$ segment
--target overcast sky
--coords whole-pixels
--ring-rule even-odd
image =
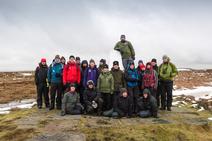
[[[46,57],[49,65],[56,54],[64,55],[66,57],[72,55],[79,56],[83,59],[88,59],[93,58],[97,60],[105,58],[109,61],[113,61],[109,55],[113,50],[115,44],[119,39],[121,34],[125,34],[127,38],[134,46],[136,54],[136,60],[142,59],[146,62],[155,56],[160,64],[162,55],[167,54],[175,64],[179,67],[208,68],[212,68],[212,1],[200,0],[157,0],[153,1],[131,0],[126,1],[122,0],[62,0],[0,0],[0,71],[29,70],[34,70],[41,58]]]

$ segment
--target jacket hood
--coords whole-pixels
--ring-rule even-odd
[[[148,99],[150,98],[150,91],[148,89],[144,89],[143,94],[148,94],[147,100]]]
[[[81,63],[81,67],[83,67],[83,64],[87,64],[88,67],[88,61],[87,60],[83,60]]]

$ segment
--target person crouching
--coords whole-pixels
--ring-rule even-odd
[[[70,88],[68,92],[66,93],[65,94],[62,101],[62,107],[61,116],[63,116],[67,114],[76,115],[81,114],[84,108],[80,103],[80,97],[78,93],[76,92],[76,88],[75,84],[70,84]]]
[[[140,116],[142,118],[152,117],[157,118],[157,113],[158,111],[156,98],[151,95],[149,90],[148,89],[144,89],[143,93],[143,97],[140,97],[137,102],[137,108],[136,106],[138,116]]]
[[[132,100],[128,94],[127,89],[125,88],[121,88],[120,91],[120,95],[117,97],[116,98],[114,102],[113,108],[111,110],[107,111],[104,112],[103,115],[109,117],[131,117],[132,115],[132,107],[133,105]]]
[[[99,93],[97,93],[94,82],[91,80],[90,79],[87,83],[87,87],[85,91],[84,92],[83,96],[85,109],[85,113],[89,114],[93,114],[97,113],[97,115],[101,115],[102,109],[103,101],[101,97],[101,94]]]

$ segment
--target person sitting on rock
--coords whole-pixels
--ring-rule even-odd
[[[87,83],[87,87],[85,91],[84,92],[83,97],[84,101],[85,111],[87,114],[93,114],[97,112],[97,115],[101,115],[102,109],[103,100],[102,99],[100,95],[100,94],[97,93],[94,82],[91,80],[90,79]]]
[[[136,108],[138,116],[140,116],[142,118],[152,117],[157,118],[157,113],[158,111],[157,106],[157,102],[155,98],[156,97],[154,97],[151,95],[149,90],[148,89],[144,89],[143,94],[143,96],[138,99]]]
[[[120,91],[120,95],[117,97],[116,98],[114,102],[114,105],[112,109],[108,111],[106,111],[102,114],[105,116],[112,117],[131,117],[132,115],[132,109],[133,111],[132,104],[132,100],[129,96],[126,88],[121,88]]]
[[[61,116],[64,116],[66,114],[76,115],[81,114],[84,108],[81,104],[80,101],[80,97],[78,93],[76,91],[76,87],[74,83],[72,83],[70,84],[70,88],[69,92],[66,93],[63,98],[62,103],[62,107]]]

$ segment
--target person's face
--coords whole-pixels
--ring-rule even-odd
[[[75,92],[76,87],[75,89],[75,87],[70,87],[70,91],[73,92]]]
[[[108,72],[110,70],[108,68],[104,68],[103,71],[104,72]]]
[[[70,58],[69,60],[71,63],[75,62],[75,59],[74,58]]]
[[[114,65],[113,68],[117,70],[119,67],[118,65]]]
[[[148,96],[147,92],[146,94],[145,92],[143,95],[144,98],[147,98]]]
[[[46,65],[46,62],[41,62],[42,65]]]
[[[125,92],[121,95],[123,95],[123,97],[127,97],[128,96],[127,92]]]
[[[60,63],[60,58],[56,58],[55,61],[56,63]]]
[[[91,68],[94,68],[95,64],[96,63],[91,62],[90,65]]]
[[[89,84],[88,86],[91,90],[94,86],[92,84]]]
[[[151,65],[154,66],[157,64],[155,62],[151,62]]]
[[[83,64],[83,67],[87,67],[87,64]]]
[[[63,59],[60,61],[64,64],[67,62],[65,61],[67,60]]]
[[[80,60],[76,60],[76,63],[79,64],[80,64]]]
[[[100,65],[103,65],[103,62],[100,62]]]
[[[126,39],[125,37],[121,37],[120,39],[123,43],[124,41],[125,43]]]
[[[151,67],[151,65],[147,65],[147,69],[150,69]]]
[[[134,69],[134,65],[132,63],[130,66],[130,69]]]

